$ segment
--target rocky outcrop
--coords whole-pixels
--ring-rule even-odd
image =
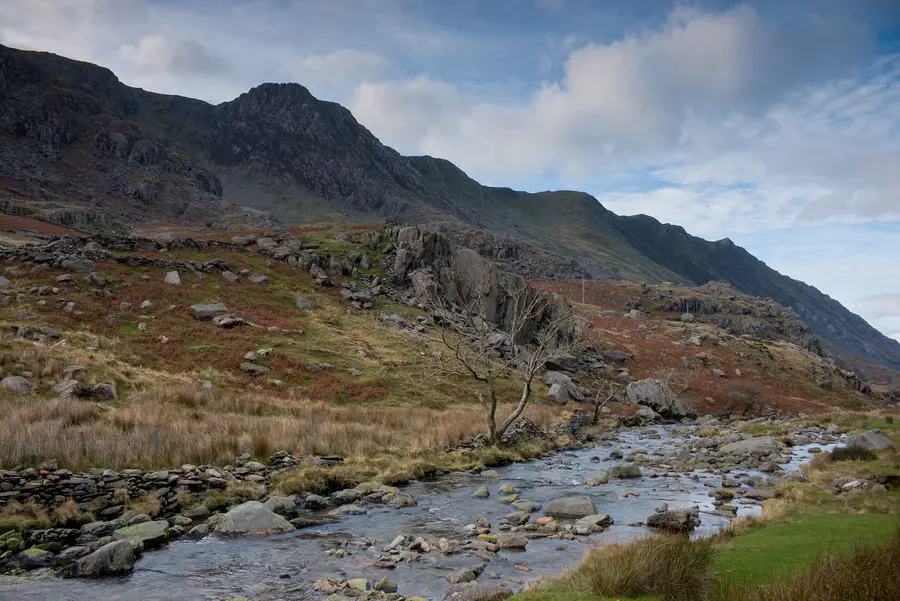
[[[625,390],[625,397],[629,403],[642,405],[650,408],[662,417],[674,419],[680,419],[688,415],[693,415],[697,413],[688,407],[677,398],[665,381],[656,379],[647,379],[629,383]]]
[[[873,450],[885,450],[894,445],[891,439],[876,431],[872,430],[859,434],[848,437],[845,443],[846,447],[856,447]]]

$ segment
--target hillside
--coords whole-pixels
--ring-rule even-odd
[[[726,281],[743,293],[770,298],[792,309],[838,350],[893,368],[900,368],[900,343],[886,337],[825,294],[777,272],[729,241],[708,242],[646,216],[624,217],[614,215],[588,194],[564,191],[534,194],[480,185],[448,161],[427,157],[405,157],[382,144],[341,105],[317,100],[298,84],[262,84],[232,101],[213,106],[198,100],[157,94],[125,86],[107,69],[45,53],[25,52],[0,46],[0,209],[9,214],[30,217],[85,231],[121,231],[158,224],[190,224],[224,228],[332,221],[426,223],[454,237],[479,242],[478,250],[528,278],[582,278],[702,285],[710,281]]]

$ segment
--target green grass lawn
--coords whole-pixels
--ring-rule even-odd
[[[780,523],[733,538],[724,544],[713,565],[713,569],[719,579],[727,580],[763,582],[781,578],[790,573],[810,566],[816,558],[825,554],[842,555],[850,553],[858,545],[883,544],[900,526],[900,518],[892,515],[858,514],[822,514],[805,517],[796,522]]]
[[[811,566],[816,559],[824,555],[848,555],[859,545],[870,546],[884,544],[900,527],[900,518],[895,515],[863,514],[818,514],[804,517],[796,521],[775,524],[717,543],[719,550],[712,566],[713,577],[719,582],[773,582]],[[607,601],[590,592],[580,580],[577,569],[566,576],[550,581],[537,590],[515,595],[516,601]],[[635,598],[613,597],[618,601],[659,601],[652,597]]]

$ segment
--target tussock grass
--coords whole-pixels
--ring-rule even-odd
[[[674,601],[699,601],[707,598],[711,582],[709,569],[714,553],[711,539],[691,540],[688,536],[674,535],[664,535],[604,546],[590,551],[580,569],[593,592],[602,598],[633,597],[648,595],[657,595],[664,599]]]
[[[77,504],[74,500],[69,499],[52,509],[34,502],[20,503],[16,501],[11,501],[0,509],[0,534],[11,530],[20,532],[24,532],[34,529],[47,529],[55,527],[77,527],[82,524],[94,521],[95,517],[92,513],[78,509]]]
[[[72,399],[44,399],[0,393],[0,468],[36,464],[55,457],[62,467],[78,470],[96,466],[113,469],[173,467],[187,463],[224,465],[233,462],[235,456],[248,451],[263,461],[275,450],[284,449],[296,455],[339,455],[352,460],[382,460],[392,458],[419,465],[416,474],[428,472],[424,455],[443,444],[456,443],[484,431],[484,417],[480,406],[461,404],[445,410],[401,406],[367,405],[339,405],[310,401],[289,392],[280,397],[262,393],[216,392],[202,391],[192,387],[174,387],[138,393],[127,402],[107,405]],[[543,428],[560,415],[557,408],[535,405],[526,414]],[[399,479],[408,468],[382,464],[383,472],[398,471],[393,479]],[[158,432],[159,446],[155,445],[154,431]],[[489,450],[485,453],[506,453],[502,450]]]
[[[878,459],[878,454],[869,449],[858,447],[837,447],[828,454],[832,461],[874,461]]]

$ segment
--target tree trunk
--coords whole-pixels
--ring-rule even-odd
[[[496,445],[502,435],[501,431],[498,436],[496,422],[496,417],[497,399],[494,387],[493,377],[489,374],[487,381],[488,384],[489,402],[486,408],[488,427],[488,432],[487,443],[490,445]]]
[[[522,393],[520,400],[513,412],[506,418],[500,427],[498,433],[498,440],[502,437],[511,425],[521,416],[525,409],[530,398],[531,388],[531,379],[529,378],[524,381]]]

